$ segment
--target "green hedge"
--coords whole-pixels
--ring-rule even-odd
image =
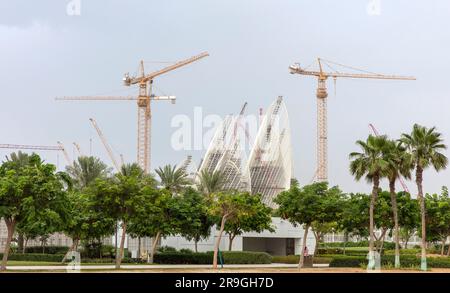
[[[61,262],[64,256],[64,254],[46,254],[30,253],[27,253],[23,254],[11,254],[8,256],[8,260],[23,261],[33,261],[52,262]],[[2,258],[4,254],[0,253],[0,258]]]
[[[169,251],[167,252],[159,253],[155,254],[154,261],[155,263],[164,264],[212,264],[213,258],[213,252],[202,252],[198,253],[192,252],[177,252]],[[272,257],[268,254],[264,252],[226,251],[222,252],[223,260],[225,264],[270,264],[272,261]]]
[[[357,242],[332,242],[320,243],[319,246],[321,248],[335,248],[354,247],[369,247],[369,242],[367,241],[361,241]],[[383,247],[383,249],[395,249],[395,243],[393,242],[384,242]]]
[[[344,248],[319,248],[317,252],[317,255],[344,255],[344,251],[345,252],[345,255],[355,255],[353,256],[367,255],[368,253],[368,248],[363,250],[352,250],[351,248],[347,248],[344,250]]]
[[[276,263],[293,264],[298,264],[299,262],[299,255],[289,255],[287,256],[273,256],[272,259],[272,263]],[[330,257],[325,257],[317,256],[313,258],[313,263],[316,264],[327,264],[331,262],[332,258]]]
[[[330,263],[330,267],[359,267],[367,265],[367,258],[360,256],[334,256]],[[450,268],[450,258],[427,258],[427,263],[428,267],[433,268]],[[402,267],[416,267],[420,266],[420,258],[412,255],[405,255],[400,257],[400,262]],[[381,265],[386,266],[388,265],[393,266],[395,262],[395,257],[392,255],[381,256]]]
[[[69,247],[65,246],[45,246],[45,254],[66,254],[69,249]],[[43,250],[42,246],[31,246],[25,248],[25,253],[41,253],[42,255]]]

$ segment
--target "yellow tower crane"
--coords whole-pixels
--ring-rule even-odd
[[[317,181],[328,181],[328,172],[327,167],[328,163],[327,154],[327,94],[326,82],[329,77],[333,77],[334,81],[338,78],[378,79],[393,80],[414,80],[417,78],[410,76],[387,75],[374,73],[366,71],[319,58],[317,60],[319,68],[318,71],[301,68],[299,62],[289,66],[290,73],[317,77],[318,81],[318,85],[316,93],[317,101],[317,169],[314,177],[315,177]],[[340,66],[365,73],[348,73],[336,71],[329,63]],[[323,71],[323,63],[334,71],[329,72]]]
[[[129,96],[123,97],[113,97],[107,96],[95,97],[89,96],[67,97],[56,98],[56,100],[137,100],[138,112],[138,123],[137,146],[137,162],[147,174],[150,170],[151,154],[151,101],[155,101],[166,100],[175,103],[175,96],[155,96],[152,92],[153,79],[159,76],[208,56],[210,55],[206,52],[181,61],[151,73],[145,74],[143,61],[140,62],[140,71],[138,76],[134,77],[126,73],[123,79],[124,86],[139,85],[139,90],[138,97],[133,97]]]

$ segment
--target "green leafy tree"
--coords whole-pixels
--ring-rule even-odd
[[[245,204],[248,208],[248,214],[238,218],[236,218],[232,221],[227,221],[225,225],[224,231],[228,234],[229,238],[229,246],[228,250],[231,251],[232,249],[232,243],[236,236],[240,235],[245,232],[256,232],[260,233],[266,230],[270,232],[275,232],[275,231],[271,224],[272,222],[272,209],[266,206],[261,200],[261,195],[252,195],[248,193],[241,193],[240,195],[246,203]]]
[[[279,194],[274,201],[279,205],[277,213],[284,219],[289,220],[294,226],[303,225],[304,229],[302,248],[299,263],[299,268],[302,268],[304,263],[304,250],[306,246],[306,241],[310,227],[312,226],[314,222],[327,223],[335,221],[339,216],[341,212],[341,208],[338,199],[342,197],[342,193],[337,186],[328,189],[328,182],[318,182],[301,188],[295,185],[288,190]]]
[[[350,166],[350,173],[355,176],[356,180],[360,180],[364,176],[367,181],[373,184],[370,203],[369,214],[369,259],[368,268],[373,269],[375,265],[374,244],[374,211],[379,189],[380,180],[387,172],[389,165],[383,155],[388,144],[388,140],[386,136],[375,136],[369,135],[366,141],[357,140],[356,144],[360,147],[362,152],[352,152],[349,156],[351,161]]]
[[[421,262],[421,270],[427,270],[426,255],[426,210],[423,189],[423,173],[426,168],[432,167],[437,171],[447,168],[448,159],[442,152],[447,148],[443,141],[441,133],[436,131],[435,127],[429,128],[415,124],[411,133],[409,134],[402,134],[400,141],[406,145],[412,156],[415,168],[415,177],[418,190],[418,199],[420,204],[421,216],[421,233],[422,237]]]
[[[155,171],[159,177],[162,186],[170,191],[174,194],[180,193],[185,186],[189,184],[188,176],[184,168],[178,168],[175,164],[174,166],[168,165],[163,166],[165,167],[160,167],[157,169]]]
[[[195,248],[195,252],[198,252],[198,242],[208,238],[211,233],[211,227],[215,224],[215,220],[208,212],[206,198],[197,191],[192,188],[188,188],[183,192],[182,197],[178,198],[180,205],[179,213],[180,225],[180,235],[190,241],[194,241]]]
[[[404,243],[404,248],[407,248],[408,242],[411,237],[416,233],[417,229],[420,225],[420,208],[417,200],[411,198],[411,195],[407,192],[402,191],[397,193],[398,212],[398,216],[400,229],[400,237]]]
[[[95,181],[98,177],[99,178],[103,179],[107,177],[112,170],[104,163],[98,158],[91,156],[79,156],[76,162],[75,160],[72,166],[67,166],[66,171],[70,176],[74,185],[74,187],[80,190],[85,188]]]
[[[369,223],[368,218],[369,216],[370,198],[367,194],[359,193],[351,193],[347,195],[343,203],[343,211],[341,216],[338,220],[338,224],[339,230],[343,231],[345,235],[352,236],[356,236],[362,238],[367,238],[369,235]]]
[[[218,252],[225,226],[228,221],[233,222],[237,221],[238,219],[246,216],[250,216],[252,212],[248,207],[247,200],[243,197],[241,193],[236,191],[228,191],[226,192],[219,192],[210,194],[208,200],[209,212],[211,216],[216,217],[220,219],[220,223],[219,234],[216,241],[214,249],[213,264],[213,268],[216,269],[217,267],[217,262]]]
[[[113,234],[115,225],[115,219],[111,218],[103,209],[95,205],[95,200],[92,194],[87,191],[83,192],[75,190],[68,193],[67,205],[68,215],[67,219],[64,224],[64,233],[72,239],[72,244],[68,252],[77,250],[81,240],[88,243]],[[65,261],[68,254],[67,253],[61,262]]]
[[[426,233],[427,241],[432,242],[441,242],[441,255],[443,255],[446,241],[450,234],[450,201],[446,187],[443,187],[443,191],[441,195],[434,194],[432,195],[427,194],[425,197],[425,200],[427,212],[427,231]]]
[[[143,211],[134,216],[130,222],[129,232],[132,237],[152,237],[152,245],[148,260],[149,263],[153,263],[153,259],[156,251],[156,247],[159,240],[162,236],[167,236],[176,234],[179,230],[181,220],[180,218],[179,205],[181,205],[179,198],[176,198],[172,196],[171,192],[166,189],[159,190],[148,186],[141,190],[146,202],[142,204]]]
[[[56,172],[56,166],[49,164],[45,164],[38,155],[32,154],[29,159],[29,163],[25,166],[17,167],[17,162],[11,161],[3,162],[0,168],[0,218],[3,218],[6,224],[8,233],[2,262],[0,270],[5,270],[7,262],[13,235],[17,226],[21,226],[24,229],[30,229],[35,221],[37,226],[46,223],[53,226],[57,226],[65,218],[65,207],[66,195],[63,189],[63,184],[60,177]]]
[[[124,246],[128,223],[141,214],[145,213],[145,209],[147,202],[147,197],[144,195],[143,190],[147,185],[144,174],[141,170],[133,169],[133,172],[127,173],[127,176],[121,173],[115,174],[114,178],[103,180],[98,178],[90,190],[92,193],[96,209],[102,209],[108,216],[116,221],[121,222],[122,234],[120,242],[119,253],[116,253],[116,268],[120,268],[121,263],[124,251]]]

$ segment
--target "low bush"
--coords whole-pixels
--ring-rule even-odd
[[[45,246],[45,249],[43,250],[43,247],[41,246],[31,246],[25,248],[25,253],[43,253],[43,251],[46,253],[44,254],[65,254],[69,249],[69,247],[65,246]]]
[[[349,248],[319,248],[317,252],[317,255],[345,255],[357,255],[355,256],[363,255],[367,255],[368,251],[368,247],[367,249],[352,249],[351,247]]]
[[[330,267],[363,267],[367,265],[367,258],[360,256],[345,256],[337,255],[332,258],[330,263]],[[426,259],[428,267],[433,268],[450,268],[450,258],[442,258],[436,257],[434,258],[430,257]],[[405,255],[400,257],[401,267],[416,267],[420,266],[420,258],[413,255]],[[391,267],[395,264],[395,259],[394,255],[386,255],[381,257],[381,265]]]
[[[197,253],[184,251],[185,252],[170,251],[169,252],[157,253],[154,258],[154,263],[165,264],[211,264],[213,260],[213,252],[201,252]],[[270,264],[272,261],[272,257],[268,254],[264,252],[231,251],[222,252],[222,259],[225,264]]]
[[[299,262],[299,255],[289,255],[287,256],[273,256],[272,259],[272,263],[276,263],[293,264],[298,264]],[[316,256],[317,257],[313,257],[313,263],[316,264],[327,264],[331,262],[332,258],[328,257]]]
[[[162,246],[158,248],[157,249],[157,253],[171,252],[175,252],[177,251],[176,248],[169,246]]]
[[[11,254],[8,256],[8,260],[23,261],[33,261],[52,262],[61,262],[64,256],[64,254],[52,254],[32,253],[27,253],[23,254]],[[0,253],[0,258],[2,258],[4,253]]]
[[[357,242],[331,242],[321,243],[319,244],[319,248],[342,248],[347,247],[345,248],[352,247],[369,247],[369,242],[367,241],[361,241]],[[383,249],[395,249],[395,243],[393,242],[389,242],[385,241],[383,245]]]

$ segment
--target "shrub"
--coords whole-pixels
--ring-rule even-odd
[[[365,267],[367,264],[367,258],[360,256],[345,256],[335,255],[330,263],[330,267]],[[450,268],[450,258],[427,258],[427,263],[428,267],[433,268]],[[400,258],[401,267],[407,268],[420,266],[420,258],[413,255],[405,255]],[[381,257],[381,265],[391,267],[395,263],[395,259],[394,255],[387,255]]]
[[[289,255],[287,256],[273,256],[272,259],[272,263],[276,263],[293,264],[298,264],[299,262],[299,255]],[[331,262],[332,258],[331,257],[327,257],[315,256],[317,257],[313,257],[313,263],[316,264],[327,264]]]
[[[190,249],[180,249],[179,252],[184,253],[192,253],[194,252]]]
[[[154,259],[154,263],[165,264],[211,264],[213,260],[213,252],[201,252],[197,253],[193,252],[178,252],[168,251],[170,252],[156,253]],[[264,252],[226,251],[222,253],[223,260],[225,264],[270,264],[272,259],[270,255]]]
[[[65,246],[45,246],[45,254],[66,254],[69,249],[69,247]],[[41,255],[43,250],[42,246],[31,246],[25,248],[25,253],[41,253]]]
[[[342,248],[347,247],[345,248],[352,247],[369,247],[369,242],[367,241],[361,241],[357,242],[339,242],[321,243],[319,244],[319,248]],[[395,249],[395,243],[393,242],[389,242],[385,241],[383,245],[383,249]]]
[[[345,251],[345,255],[352,255],[356,256],[367,255],[368,251],[368,249],[357,249],[359,250],[352,249],[351,247],[349,248],[319,248],[317,252],[317,255],[344,255],[344,251]]]
[[[224,251],[226,252],[222,252],[224,264],[269,264],[272,262],[272,258],[268,253],[264,252],[237,251]]]
[[[64,256],[64,254],[52,254],[32,253],[27,253],[23,254],[11,254],[8,256],[8,260],[23,261],[33,261],[52,262],[61,262]],[[4,253],[0,253],[0,258],[2,258]]]
[[[158,253],[169,252],[175,252],[177,251],[176,248],[168,246],[162,246],[157,249],[157,253],[160,252]]]

